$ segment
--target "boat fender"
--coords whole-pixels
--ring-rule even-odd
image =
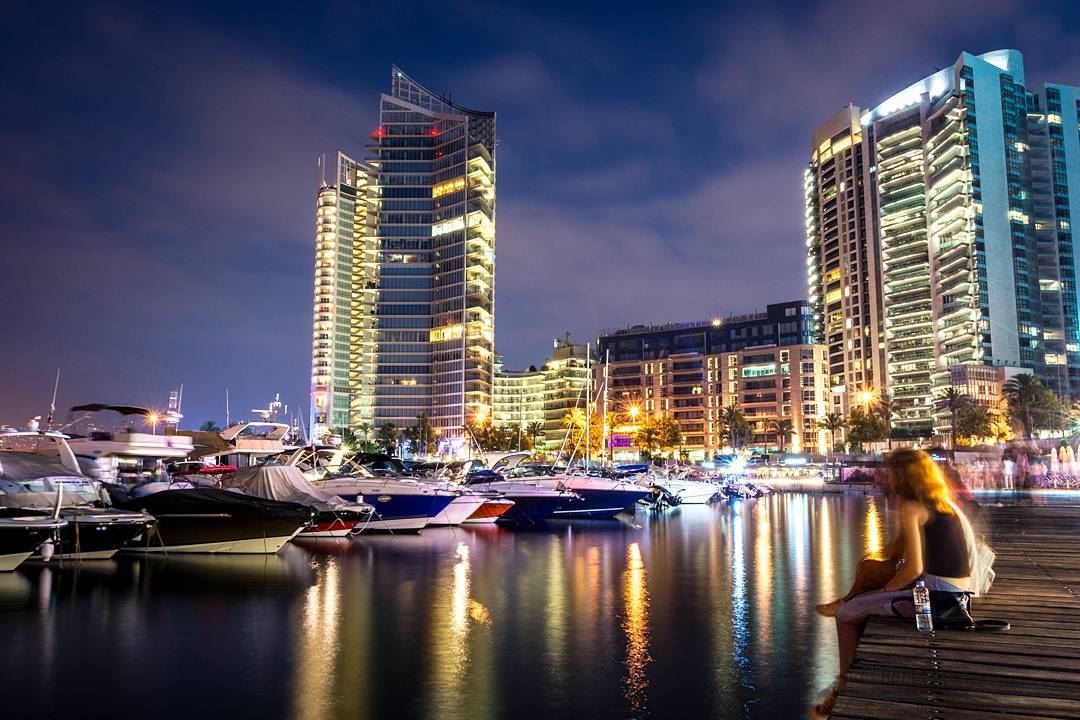
[[[48,540],[40,547],[40,554],[43,561],[48,562],[51,560],[55,553],[55,546],[52,540]]]

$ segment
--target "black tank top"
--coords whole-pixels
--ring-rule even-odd
[[[925,573],[948,578],[962,578],[970,575],[970,566],[966,539],[959,519],[954,515],[944,515],[930,508],[928,521],[923,527],[923,556]]]

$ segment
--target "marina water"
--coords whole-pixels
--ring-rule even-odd
[[[498,527],[428,529],[419,535],[386,535],[288,545],[279,556],[129,558],[77,565],[27,565],[0,578],[0,655],[8,673],[5,717],[109,717],[120,708],[157,720],[222,717],[299,718],[785,718],[799,717],[836,675],[836,645],[832,621],[816,616],[813,605],[844,593],[860,557],[884,548],[887,511],[882,497],[787,494],[656,513],[639,509],[633,518],[606,522],[553,522],[543,529],[516,531]]]

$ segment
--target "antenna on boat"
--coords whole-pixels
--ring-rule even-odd
[[[229,427],[231,423],[230,420],[229,394],[229,390],[227,387],[225,392],[226,398],[225,397],[226,412],[226,427]]]
[[[54,389],[46,422],[46,430],[51,430],[55,411],[58,388],[60,377],[60,370],[58,367],[54,384]]]

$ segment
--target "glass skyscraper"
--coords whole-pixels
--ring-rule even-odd
[[[950,383],[950,368],[961,363],[1027,368],[1066,399],[1080,393],[1076,285],[1070,225],[1070,197],[1074,197],[1079,177],[1076,90],[1051,84],[1032,94],[1026,90],[1022,56],[1017,51],[1003,50],[976,56],[964,52],[953,65],[917,82],[859,117],[862,171],[825,176],[820,168],[825,147],[818,132],[806,181],[810,289],[818,303],[818,331],[833,351],[847,353],[846,382],[833,390],[856,392],[850,362],[859,362],[857,341],[833,333],[836,328],[855,328],[863,320],[847,297],[864,294],[866,274],[881,299],[877,309],[870,302],[869,335],[875,321],[882,330],[885,370],[880,380],[863,375],[877,393],[888,392],[894,401],[893,425],[916,435],[942,433],[948,426],[948,413],[936,400]],[[866,221],[860,224],[849,200],[846,217],[838,218],[847,244],[830,256],[828,238],[836,223],[825,210],[851,186],[853,177],[865,190]],[[828,137],[834,148],[845,132],[855,137],[856,128]]]
[[[335,364],[319,365],[332,350],[316,344],[312,367],[329,373],[313,372],[312,434],[346,420],[348,426],[394,424],[400,428],[414,425],[418,416],[425,413],[442,439],[452,442],[461,437],[466,419],[491,412],[494,353],[495,155],[495,113],[466,109],[423,88],[395,67],[392,71],[391,92],[380,97],[380,123],[370,137],[367,162],[358,164],[342,157],[354,170],[347,183],[319,190],[320,214],[333,196],[338,206],[338,248],[346,244],[342,236],[352,233],[351,257],[338,257],[332,273],[336,288],[348,288],[348,339],[343,357],[333,353],[329,359],[348,362],[347,383],[339,389]],[[329,225],[318,224],[317,245],[329,236]],[[321,319],[316,307],[316,343]],[[330,268],[317,267],[317,291],[321,272]],[[364,197],[347,208],[349,198]]]

